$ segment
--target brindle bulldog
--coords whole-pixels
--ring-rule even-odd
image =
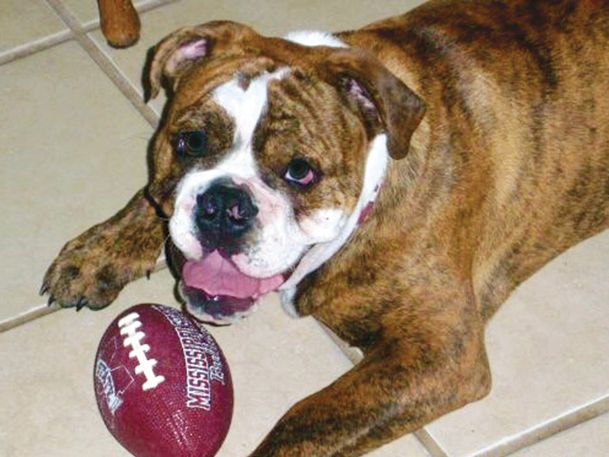
[[[516,286],[560,252],[609,226],[609,1],[591,0],[439,1],[432,1],[407,14],[343,34],[295,33],[283,39],[262,37],[246,26],[225,21],[177,30],[154,47],[149,64],[150,95],[155,96],[164,82],[172,95],[153,142],[150,182],[118,214],[67,243],[45,277],[43,289],[63,307],[103,308],[112,302],[125,284],[151,271],[164,243],[166,219],[187,309],[203,320],[225,325],[246,316],[260,297],[277,290],[298,315],[314,315],[347,342],[364,350],[363,361],[327,388],[291,407],[252,456],[357,456],[488,394],[492,382],[484,346],[484,325]]]

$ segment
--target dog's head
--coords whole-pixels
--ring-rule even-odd
[[[190,312],[207,321],[223,324],[247,315],[261,296],[281,288],[288,296],[303,277],[320,266],[342,246],[367,213],[381,185],[390,158],[399,159],[407,154],[411,135],[423,116],[424,106],[417,96],[369,54],[349,49],[333,37],[320,34],[305,34],[284,39],[262,37],[246,26],[228,22],[217,22],[173,32],[152,50],[149,62],[150,96],[155,96],[164,82],[172,96],[155,139],[149,193],[171,219],[169,226],[172,241],[183,256],[181,290]]]

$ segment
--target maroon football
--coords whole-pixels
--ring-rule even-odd
[[[223,354],[212,336],[191,318],[178,310],[163,305],[137,305],[120,314],[110,325],[101,339],[96,356],[94,379],[97,402],[105,424],[117,440],[136,457],[211,457],[217,453],[229,429],[233,408],[233,393],[230,372]]]

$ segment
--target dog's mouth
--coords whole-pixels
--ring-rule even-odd
[[[280,274],[265,278],[257,278],[243,274],[231,260],[215,250],[198,261],[187,261],[182,268],[182,281],[181,291],[187,301],[189,309],[199,319],[220,325],[229,324],[251,313],[257,301],[265,295],[278,289],[286,280],[286,274]]]

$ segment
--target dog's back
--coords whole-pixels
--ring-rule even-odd
[[[609,2],[589,0],[544,1],[524,0],[467,2],[439,0],[429,2],[403,16],[373,24],[362,31],[344,34],[351,43],[370,49],[389,67],[419,93],[427,103],[430,128],[424,141],[427,151],[440,151],[450,143],[450,159],[445,165],[453,168],[463,194],[455,201],[472,200],[471,194],[483,194],[473,210],[477,215],[468,227],[477,238],[473,281],[482,303],[488,304],[487,315],[491,315],[513,288],[552,258],[572,245],[606,228],[609,224],[609,67]],[[412,64],[405,68],[404,59]]]

